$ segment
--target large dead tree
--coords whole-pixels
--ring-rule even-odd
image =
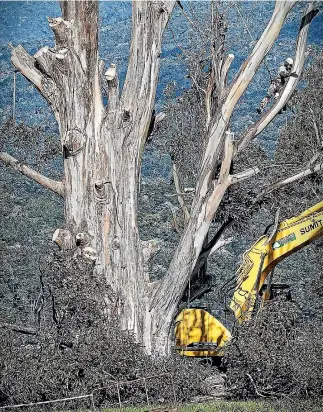
[[[142,155],[151,124],[160,64],[162,36],[176,1],[133,1],[132,32],[128,69],[123,89],[119,89],[117,68],[113,63],[105,72],[106,87],[108,91],[108,106],[103,106],[100,83],[104,64],[98,57],[98,2],[85,0],[61,2],[62,17],[47,19],[55,37],[55,47],[43,47],[32,57],[20,45],[12,51],[12,63],[39,91],[49,103],[56,117],[59,127],[64,165],[64,178],[62,182],[56,182],[41,175],[4,152],[0,154],[0,159],[25,175],[64,197],[66,226],[55,231],[53,240],[63,249],[74,249],[95,262],[95,273],[104,276],[113,293],[107,300],[113,313],[118,313],[123,328],[133,331],[148,353],[166,354],[169,350],[170,329],[180,301],[197,260],[212,220],[228,187],[258,173],[256,168],[232,176],[229,171],[233,157],[241,150],[246,150],[248,142],[262,131],[284,105],[296,85],[303,66],[308,27],[315,13],[311,4],[306,5],[299,32],[293,73],[280,99],[259,121],[244,133],[238,145],[232,140],[232,134],[226,132],[234,108],[279,34],[286,17],[297,1],[277,1],[271,18],[264,31],[232,82],[227,85],[227,74],[234,55],[219,59],[215,52],[206,93],[207,121],[207,143],[187,224],[181,240],[175,252],[167,274],[162,280],[150,284],[145,261],[154,248],[140,241],[137,222],[137,196]],[[212,111],[212,97],[216,93],[217,109]],[[218,176],[213,174],[218,169]]]

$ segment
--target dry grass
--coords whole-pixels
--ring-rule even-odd
[[[177,409],[175,407],[155,409],[161,412],[171,412],[175,411],[180,412],[305,412],[323,412],[323,402],[318,402],[314,403],[300,400],[301,401],[296,401],[290,404],[277,402],[253,401],[219,401],[201,404],[180,405]],[[151,412],[155,410],[152,408],[145,407],[143,408],[123,408],[122,412]],[[118,412],[120,409],[114,408],[101,410],[104,412]],[[83,410],[78,412],[91,412]]]

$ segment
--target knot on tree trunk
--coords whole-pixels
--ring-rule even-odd
[[[90,237],[88,233],[84,232],[81,232],[76,234],[76,245],[81,247],[85,247],[85,246],[89,245],[90,241]]]
[[[123,111],[122,116],[122,121],[125,122],[129,122],[131,119],[131,113],[129,109],[125,108]]]
[[[102,182],[104,181],[100,180],[95,183],[95,191],[96,201],[99,203],[104,203],[108,200],[109,196],[109,185],[111,185],[111,182],[107,181],[108,182]]]
[[[120,240],[118,236],[115,236],[112,242],[112,249],[116,250],[120,248]]]
[[[85,134],[81,131],[79,129],[75,128],[67,131],[63,140],[64,156],[66,158],[77,155],[83,148],[86,140],[86,138]]]

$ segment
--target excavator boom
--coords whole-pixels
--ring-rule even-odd
[[[323,234],[323,202],[320,202],[298,216],[285,220],[279,224],[276,233],[270,241],[267,235],[262,236],[243,256],[243,261],[237,273],[238,277],[237,283],[230,307],[233,311],[236,319],[241,322],[250,318],[257,296],[265,281],[268,275],[279,262],[291,254],[299,250],[307,245]]]

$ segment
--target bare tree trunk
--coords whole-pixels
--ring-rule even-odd
[[[112,64],[105,74],[109,96],[107,108],[102,105],[98,51],[98,3],[94,1],[61,1],[62,17],[47,20],[55,35],[55,48],[41,48],[32,58],[20,45],[12,52],[12,62],[21,73],[38,88],[51,105],[59,125],[64,161],[64,175],[66,228],[56,231],[56,243],[67,248],[77,245],[81,253],[95,261],[95,273],[105,277],[112,294],[107,297],[111,313],[118,314],[123,328],[133,332],[144,344],[148,352],[151,352],[149,310],[149,276],[143,269],[143,257],[137,222],[137,194],[140,177],[141,158],[148,132],[155,99],[161,49],[161,38],[175,2],[133,2],[132,38],[128,71],[122,94],[120,95],[116,66]],[[57,182],[56,188],[64,187]]]
[[[234,175],[229,172],[235,150],[232,133],[226,133],[234,107],[252,79],[261,62],[277,37],[287,15],[296,1],[278,1],[267,27],[230,86],[226,85],[227,72],[234,55],[229,55],[212,74],[206,93],[208,140],[200,170],[200,176],[186,229],[176,250],[166,278],[151,285],[144,266],[143,247],[139,237],[137,219],[137,198],[143,149],[150,129],[159,71],[162,35],[174,6],[175,1],[133,2],[132,33],[128,70],[123,90],[119,90],[117,67],[112,64],[105,73],[108,93],[108,107],[103,107],[100,84],[102,64],[98,56],[98,5],[96,1],[61,1],[62,17],[48,20],[55,36],[55,48],[43,47],[32,58],[20,45],[12,51],[12,63],[41,93],[51,105],[59,126],[64,162],[64,182],[55,182],[21,164],[3,152],[0,159],[46,187],[64,196],[66,227],[55,231],[54,239],[59,246],[66,249],[77,248],[79,253],[95,262],[96,276],[104,276],[111,292],[106,298],[111,313],[118,314],[123,329],[133,331],[148,353],[154,352],[162,355],[168,353],[170,329],[179,303],[201,250],[212,220],[228,187],[258,173],[256,168]],[[212,116],[211,99],[214,81],[217,85],[219,105],[216,115]],[[221,164],[219,176],[214,177],[214,170]],[[306,41],[306,32],[301,40]]]

